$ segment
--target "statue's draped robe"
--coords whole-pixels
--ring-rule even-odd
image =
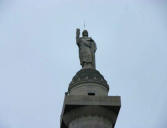
[[[81,37],[77,42],[77,44],[79,48],[79,54],[80,62],[83,67],[84,63],[88,63],[92,64],[92,67],[95,68],[95,52],[97,48],[96,49],[96,45],[95,43],[91,38],[87,37]]]

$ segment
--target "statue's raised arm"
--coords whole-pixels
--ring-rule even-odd
[[[88,37],[88,31],[86,30],[85,29],[82,33],[82,37],[80,37],[80,29],[76,29],[76,41],[79,48],[79,53],[80,63],[82,66],[82,68],[94,68],[94,70],[96,66],[95,63],[95,58],[96,46],[95,42],[92,38]]]
[[[78,27],[76,30],[76,43],[78,44],[80,36],[80,29]]]

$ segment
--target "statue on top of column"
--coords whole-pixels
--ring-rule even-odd
[[[86,30],[85,29],[82,33],[82,37],[80,37],[80,29],[77,28],[76,31],[76,42],[79,48],[79,53],[80,63],[82,66],[82,68],[91,68],[95,69],[96,68],[95,61],[95,53],[97,48],[96,45],[95,41],[90,37],[88,37],[88,31]]]

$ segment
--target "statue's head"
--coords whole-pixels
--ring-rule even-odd
[[[82,36],[85,37],[85,36],[88,37],[88,32],[89,31],[85,30],[82,32]]]

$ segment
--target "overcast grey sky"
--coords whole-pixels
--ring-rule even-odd
[[[97,68],[104,76],[110,86],[110,90],[109,95],[120,95],[122,99],[122,107],[115,128],[167,128],[167,34],[167,0],[0,0],[0,128],[59,128],[60,124],[60,116],[63,103],[64,95],[72,78],[80,68],[78,54],[78,49],[75,43],[75,29],[78,27],[83,30],[83,21],[86,21],[86,26],[91,36],[96,42],[98,48],[96,54]]]

